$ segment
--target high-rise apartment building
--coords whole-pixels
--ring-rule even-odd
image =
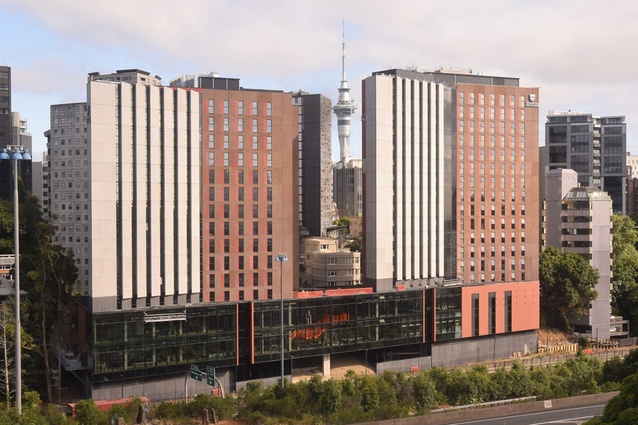
[[[538,277],[539,222],[538,171],[538,89],[520,87],[518,79],[439,71],[425,73],[395,69],[375,73],[363,82],[364,138],[364,234],[364,266],[367,283],[379,289],[391,289],[397,285],[422,286],[457,278],[466,283],[535,281]]]
[[[12,110],[11,103],[11,68],[8,66],[0,66],[0,148],[5,147],[11,143],[11,114]]]
[[[626,125],[624,116],[612,116],[600,117],[585,113],[563,112],[549,111],[545,131],[547,163],[549,169],[568,168],[575,170],[578,174],[580,186],[597,187],[608,193],[612,199],[614,212],[621,213],[626,213],[626,168],[627,164],[626,141]]]
[[[198,90],[201,94],[202,115],[202,214],[203,302],[243,301],[276,299],[280,297],[280,286],[275,283],[279,273],[275,258],[276,253],[285,253],[295,262],[299,255],[299,181],[297,172],[299,151],[298,107],[293,105],[293,94],[270,90],[253,90],[240,88],[238,79],[214,77],[200,77]],[[287,299],[298,286],[299,270],[295,267],[283,266],[284,295]]]
[[[299,140],[299,224],[313,236],[324,236],[327,228],[331,226],[333,209],[332,190],[333,189],[331,127],[331,102],[329,98],[319,94],[308,94],[303,92],[293,93],[293,104],[298,106]]]
[[[84,295],[89,293],[89,208],[90,204],[89,191],[89,154],[87,108],[86,102],[59,104],[50,106],[50,129],[44,133],[47,140],[47,156],[50,166],[50,171],[43,175],[43,181],[47,181],[48,189],[43,197],[43,212],[46,211],[50,222],[55,228],[54,242],[73,252],[78,270],[78,276],[75,289]]]
[[[334,164],[333,171],[334,200],[340,217],[360,217],[363,212],[363,183],[362,160],[358,159],[351,159],[344,163],[340,162]]]
[[[157,306],[185,305],[200,300],[201,282],[200,275],[200,215],[201,147],[200,116],[201,96],[197,91],[163,86],[146,72],[134,70],[117,71],[113,78],[95,73],[89,75],[87,90],[88,122],[88,210],[80,213],[88,216],[89,293],[93,313]],[[53,163],[50,170],[54,173],[59,169]],[[74,206],[74,223],[79,222]]]
[[[564,252],[572,252],[580,255],[599,272],[599,279],[595,286],[597,296],[587,313],[581,316],[568,317],[569,323],[576,332],[588,334],[594,338],[609,339],[611,335],[610,325],[611,315],[611,278],[612,224],[612,201],[609,195],[597,187],[579,187],[576,183],[578,179],[575,170],[555,169],[547,172],[545,211],[545,246],[552,246]]]

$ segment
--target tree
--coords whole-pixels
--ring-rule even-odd
[[[51,343],[59,341],[68,330],[69,323],[73,287],[78,273],[72,252],[52,242],[54,228],[43,219],[37,198],[28,193],[21,205],[26,230],[21,258],[21,279],[24,283],[23,288],[27,293],[25,306],[29,314],[24,326],[37,343],[30,347],[44,360],[44,372],[46,377],[47,397],[50,402],[54,399],[51,382],[51,369],[49,357]]]
[[[340,218],[339,218],[332,221],[332,224],[335,226],[349,226],[350,222],[349,217],[345,216]]]
[[[620,393],[609,401],[606,406],[601,417],[596,423],[620,425],[625,424],[635,424],[638,419],[638,409],[636,409],[636,403],[638,400],[638,374],[633,374],[625,379],[621,386]]]
[[[362,238],[356,238],[349,240],[345,245],[345,247],[349,248],[351,252],[362,252]]]
[[[0,372],[0,383],[2,386],[0,393],[4,393],[6,408],[10,407],[11,394],[10,381],[11,376],[10,371],[15,359],[14,354],[15,321],[13,315],[13,309],[9,303],[0,307],[0,351],[2,355],[2,369]]]
[[[598,271],[594,268],[580,255],[570,252],[562,252],[553,247],[549,247],[540,254],[539,263],[540,285],[540,298],[541,310],[546,316],[546,322],[561,329],[569,330],[568,321],[568,315],[581,315],[586,312],[591,302],[596,299],[597,293],[594,288],[599,278]]]
[[[614,312],[633,323],[638,323],[638,311],[635,307],[638,303],[638,284],[637,280],[638,260],[638,251],[635,246],[638,241],[638,233],[635,228],[635,222],[631,217],[617,214],[612,217],[613,229],[612,278],[613,285],[612,290],[612,307]],[[634,336],[638,333],[638,329],[629,328]]]

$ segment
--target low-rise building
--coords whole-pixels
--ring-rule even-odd
[[[315,288],[338,287],[347,287],[361,285],[361,273],[360,252],[351,252],[348,248],[344,248],[339,240],[330,238],[308,238],[304,240],[304,249],[305,281],[307,286]]]

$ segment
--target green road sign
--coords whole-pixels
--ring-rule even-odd
[[[206,369],[207,377],[207,385],[214,387],[215,385],[215,371],[214,367],[209,366],[208,365]]]
[[[190,372],[190,376],[191,378],[196,380],[202,382],[202,372],[198,370],[191,370]]]
[[[197,365],[191,364],[190,375],[191,378],[196,380],[202,382],[202,373],[199,369]]]

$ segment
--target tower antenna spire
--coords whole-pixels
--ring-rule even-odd
[[[339,90],[339,98],[337,104],[332,108],[337,117],[338,125],[338,134],[340,146],[340,162],[345,164],[349,159],[349,150],[350,128],[351,115],[355,112],[356,107],[350,99],[349,93],[350,89],[347,83],[345,67],[345,19],[342,23],[342,71],[341,84]]]
[[[344,82],[346,81],[345,60],[345,20],[343,20],[342,23],[342,77],[341,81]]]

